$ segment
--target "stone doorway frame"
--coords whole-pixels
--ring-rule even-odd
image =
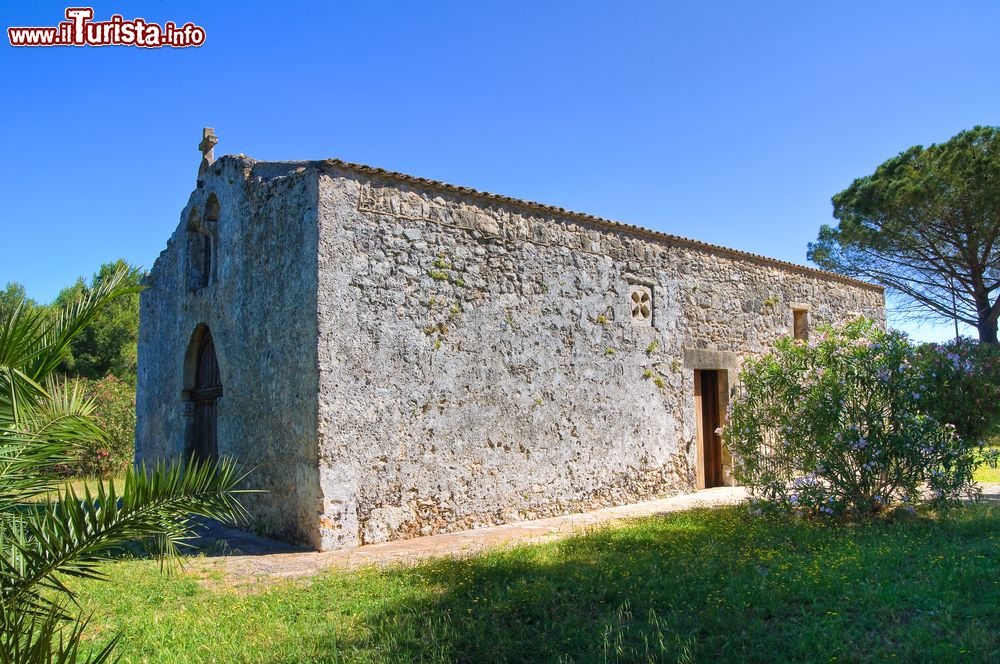
[[[739,363],[739,356],[732,352],[701,349],[685,349],[684,354],[684,369],[692,372],[694,380],[693,400],[696,430],[696,469],[695,488],[699,490],[716,486],[736,486],[731,474],[732,460],[713,430],[707,432],[704,396],[702,392],[702,372],[715,372],[715,392],[711,397],[717,426],[722,426],[730,396],[730,386],[737,383]],[[706,463],[710,457],[705,450],[708,444],[717,445],[718,458],[716,461],[719,466],[717,482],[707,482]]]

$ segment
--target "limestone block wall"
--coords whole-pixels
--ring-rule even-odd
[[[187,202],[177,229],[154,266],[141,300],[137,459],[146,462],[184,455],[192,423],[190,355],[194,331],[206,325],[214,337],[224,394],[218,402],[219,450],[255,468],[248,485],[266,491],[247,498],[258,531],[324,550],[475,527],[629,502],[694,489],[696,479],[695,369],[725,369],[733,385],[741,357],[763,352],[792,329],[792,307],[807,308],[811,327],[857,315],[885,318],[881,291],[830,275],[529,204],[338,162],[258,162],[238,155],[216,161]],[[214,245],[211,277],[203,289],[190,286],[202,237],[189,236],[191,221]],[[637,304],[648,307],[649,317],[634,316]]]
[[[393,179],[330,163],[318,166],[318,435],[321,547],[332,548],[463,529],[610,505],[690,490],[695,482],[694,372],[696,368],[734,369],[739,357],[766,351],[775,339],[792,331],[791,303],[808,305],[812,326],[857,314],[883,319],[885,306],[878,290],[736,254],[650,238],[644,231],[622,229],[484,196]],[[645,290],[652,299],[652,320],[634,321],[632,292]],[[718,358],[719,366],[701,366],[707,359]]]
[[[196,327],[207,324],[214,339],[224,393],[218,403],[218,437],[220,454],[234,456],[253,470],[248,485],[267,492],[244,498],[255,519],[254,529],[286,539],[318,547],[316,507],[319,501],[316,450],[316,258],[317,252],[316,177],[281,164],[266,164],[226,156],[215,163],[182,212],[180,224],[152,269],[146,290],[141,294],[137,414],[137,460],[151,463],[158,459],[184,456],[192,422],[193,404],[184,400],[183,391],[191,386],[191,362],[185,370],[185,359]],[[193,268],[187,237],[192,211],[204,222],[212,195],[218,202],[218,222],[203,223],[215,246],[211,279],[206,287],[192,291],[187,278]]]

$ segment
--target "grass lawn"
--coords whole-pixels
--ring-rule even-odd
[[[92,478],[67,478],[59,488],[60,492],[72,487],[78,497],[83,497],[85,489],[90,489],[92,494],[96,494],[97,490],[97,485],[103,481],[106,486],[108,479]],[[44,495],[40,495],[35,498],[33,502],[43,502],[57,499],[54,491],[52,493]],[[112,478],[116,488],[119,493],[124,487],[124,476]]]
[[[411,567],[331,573],[303,581],[233,587],[225,578],[192,571],[165,579],[151,561],[122,561],[107,565],[110,583],[73,581],[87,610],[95,611],[93,630],[101,638],[123,629],[120,652],[126,662],[459,662],[811,661],[1000,661],[1000,505],[983,504],[946,513],[883,519],[861,525],[808,522],[791,518],[751,517],[736,508],[692,511],[633,521],[554,543],[517,548],[461,560],[441,559]]]
[[[978,467],[974,477],[977,482],[981,482],[1000,483],[1000,467],[996,468],[991,468],[986,465]]]
[[[991,468],[987,466],[983,466],[976,470],[975,477],[976,481],[979,482],[1000,483],[1000,468]]]

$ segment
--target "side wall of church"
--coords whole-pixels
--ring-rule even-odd
[[[216,407],[219,454],[237,457],[251,473],[246,485],[267,493],[245,495],[243,500],[254,518],[253,528],[271,535],[317,547],[318,480],[316,450],[316,330],[317,176],[280,164],[259,164],[240,158],[224,157],[213,165],[184,208],[178,228],[155,263],[141,298],[137,414],[137,461],[148,463],[187,456],[192,433],[194,406],[185,393],[193,386],[192,336],[206,325],[214,340],[224,392]],[[206,285],[197,289],[200,243],[207,237],[212,242],[214,255]],[[218,201],[218,221],[213,220],[211,195]]]
[[[884,300],[880,290],[723,251],[655,240],[642,234],[460,192],[390,180],[333,165],[319,166],[318,315],[318,445],[321,501],[320,543],[326,549],[446,532],[626,503],[691,490],[696,486],[695,369],[727,369],[732,383],[740,357],[768,351],[776,339],[792,331],[794,308],[807,308],[810,327],[862,315],[884,321]],[[644,319],[640,303],[647,302],[651,316]]]

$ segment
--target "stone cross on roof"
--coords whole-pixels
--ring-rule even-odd
[[[201,178],[215,160],[214,155],[214,148],[218,143],[218,139],[215,134],[214,129],[206,126],[203,130],[203,137],[198,147],[203,155],[198,172],[199,184],[201,183]]]

